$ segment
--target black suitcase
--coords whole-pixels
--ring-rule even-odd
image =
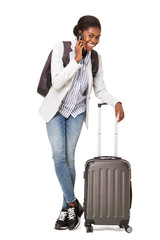
[[[132,201],[131,176],[131,167],[129,162],[117,156],[117,152],[118,124],[116,120],[115,124],[114,147],[114,156],[100,156],[101,150],[101,106],[105,104],[98,104],[98,142],[98,146],[97,157],[91,159],[86,162],[85,167],[84,177],[85,181],[84,206],[85,227],[87,232],[92,232],[93,228],[92,224],[99,225],[119,225],[120,228],[125,228],[126,232],[131,233],[132,229],[129,225],[131,203]]]

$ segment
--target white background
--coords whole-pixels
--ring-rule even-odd
[[[54,239],[60,237],[72,239],[79,237],[86,239],[96,239],[100,237],[114,239],[137,239],[160,235],[159,230],[160,201],[159,188],[159,124],[160,116],[159,112],[160,48],[160,10],[159,1],[137,0],[117,0],[105,1],[85,0],[77,1],[29,0],[25,1],[21,0],[6,0],[0,3],[0,29],[1,33],[0,56],[0,88],[0,114],[1,118],[0,131],[1,144],[0,173],[0,238],[4,240],[13,238],[18,239]],[[95,15],[100,19],[102,26],[102,38],[96,49],[102,56],[106,84],[110,93],[122,101],[125,112],[125,120],[119,124],[119,155],[130,162],[132,167],[133,195],[130,224],[133,228],[133,232],[129,234],[117,227],[107,226],[99,227],[95,225],[93,234],[86,234],[83,216],[79,229],[72,231],[54,231],[54,225],[59,213],[62,202],[62,194],[54,172],[54,166],[51,156],[51,151],[46,132],[45,125],[38,112],[43,99],[36,91],[37,86],[42,69],[49,52],[57,41],[74,39],[72,31],[79,18],[85,14]],[[77,147],[76,158],[77,177],[76,184],[76,195],[83,203],[83,174],[85,162],[96,155],[97,111],[97,101],[93,94],[91,102],[90,115],[90,124],[88,132],[84,127]],[[112,155],[113,149],[114,110],[108,106],[103,108],[103,139],[102,154]]]

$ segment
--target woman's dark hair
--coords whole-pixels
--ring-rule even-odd
[[[101,25],[99,20],[95,17],[90,15],[86,15],[86,16],[81,17],[78,22],[76,26],[74,27],[73,32],[76,37],[78,35],[78,31],[81,30],[83,33],[83,31],[88,29],[90,27],[98,27],[101,31]]]

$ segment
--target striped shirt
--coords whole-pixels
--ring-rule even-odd
[[[75,118],[80,114],[86,111],[86,94],[88,87],[89,77],[87,71],[87,65],[91,55],[91,52],[88,52],[85,58],[80,61],[80,63],[82,66],[76,73],[74,78],[70,89],[67,93],[63,100],[62,100],[61,104],[59,108],[59,112],[63,117],[67,118],[71,115]]]

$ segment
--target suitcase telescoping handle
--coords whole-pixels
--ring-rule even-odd
[[[97,145],[97,157],[101,156],[101,106],[104,105],[108,105],[105,103],[99,103],[98,106],[98,137],[97,142],[98,140]],[[115,125],[114,140],[114,157],[117,157],[118,153],[118,124],[116,116],[115,118]]]

